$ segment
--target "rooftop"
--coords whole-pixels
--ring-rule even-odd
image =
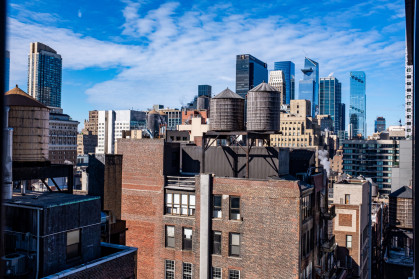
[[[21,106],[36,107],[47,108],[47,106],[46,106],[32,97],[22,90],[16,84],[16,87],[12,89],[5,93],[5,104],[8,106]]]
[[[100,199],[100,197],[92,196],[72,195],[72,194],[56,192],[34,192],[28,192],[24,195],[20,194],[20,192],[15,192],[11,200],[5,200],[5,205],[18,205],[35,207],[44,208],[49,208],[71,204],[79,203],[94,200]]]
[[[395,191],[390,194],[390,197],[403,198],[413,199],[412,198],[412,189],[407,186],[404,186]]]
[[[215,99],[244,99],[241,96],[235,93],[228,88],[227,88],[221,92],[214,97],[212,98]]]

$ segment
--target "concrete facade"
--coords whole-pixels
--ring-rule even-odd
[[[280,94],[280,101],[281,105],[286,103],[286,86],[285,77],[283,71],[279,70],[275,71],[270,71],[269,74],[269,80],[268,84],[277,89]]]
[[[146,122],[146,113],[141,111],[127,110],[118,110],[116,111],[111,110],[107,111],[98,111],[98,145],[95,150],[96,154],[115,154],[115,144],[118,138],[122,138],[122,131],[141,129],[139,128],[145,128]]]
[[[72,120],[70,116],[66,114],[64,114],[62,108],[54,108],[50,107],[49,128],[49,158],[52,164],[62,164],[70,162],[74,165],[76,164],[77,154],[77,134],[78,126],[79,122]]]
[[[410,140],[401,140],[399,143],[399,164],[394,166],[391,170],[391,175],[392,179],[391,184],[391,192],[397,191],[399,189],[404,186],[412,186],[413,168],[412,156],[413,148],[413,142]]]

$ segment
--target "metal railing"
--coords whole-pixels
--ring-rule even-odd
[[[165,186],[168,187],[178,187],[183,188],[181,187],[190,188],[195,188],[195,177],[187,176],[166,176],[166,181]]]

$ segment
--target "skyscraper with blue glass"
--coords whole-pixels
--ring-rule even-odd
[[[252,56],[248,54],[244,54],[236,56],[236,93],[244,98],[250,89],[251,89],[263,82],[263,81],[268,82],[268,75],[267,64]]]
[[[350,74],[350,104],[349,113],[350,123],[352,126],[352,138],[356,138],[359,133],[362,137],[366,137],[366,77],[365,72],[361,71],[351,71]]]
[[[275,62],[274,65],[274,71],[281,70],[284,74],[286,94],[286,98],[284,103],[289,104],[290,104],[290,100],[294,100],[295,98],[295,65],[293,62],[289,61],[281,61],[279,62]]]
[[[338,134],[338,131],[342,130],[345,128],[341,126],[342,122],[341,117],[342,117],[341,108],[342,110],[341,101],[342,97],[341,90],[341,84],[334,76],[330,76],[325,78],[320,78],[319,103],[319,114],[323,115],[330,115],[333,120],[335,134]]]
[[[198,85],[198,97],[203,96],[211,97],[212,91],[212,86],[208,85]]]
[[[319,104],[318,100],[319,76],[319,64],[315,61],[309,58],[305,57],[304,68],[300,70],[303,72],[303,80],[300,80],[299,85],[299,94],[298,99],[310,100],[312,107],[312,115],[313,117],[318,114],[318,104]]]
[[[5,53],[5,85],[4,92],[7,92],[9,90],[10,78],[10,52],[6,50]]]
[[[28,94],[47,106],[57,107],[61,107],[61,94],[62,72],[62,58],[55,50],[44,44],[37,42],[30,44],[28,80]]]

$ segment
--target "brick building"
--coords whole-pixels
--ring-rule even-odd
[[[350,271],[349,275],[363,279],[369,278],[371,267],[371,188],[370,182],[363,180],[347,179],[334,184],[333,195],[333,206],[335,207],[336,217],[334,220],[333,231],[338,246],[337,253],[338,260],[340,260],[341,266],[345,266]]]
[[[181,155],[179,143],[168,143],[161,140],[152,139],[133,140],[119,139],[118,144],[118,152],[123,155],[122,182],[122,217],[127,223],[127,245],[138,247],[138,278],[245,278],[313,278],[316,274],[323,278],[331,278],[335,275],[334,250],[335,246],[334,237],[328,234],[328,220],[333,219],[333,215],[327,207],[327,180],[322,173],[307,175],[303,174],[304,182],[288,174],[275,177],[261,179],[253,178],[221,177],[211,174],[202,174],[186,177],[179,172]],[[207,163],[207,169],[212,169]]]

